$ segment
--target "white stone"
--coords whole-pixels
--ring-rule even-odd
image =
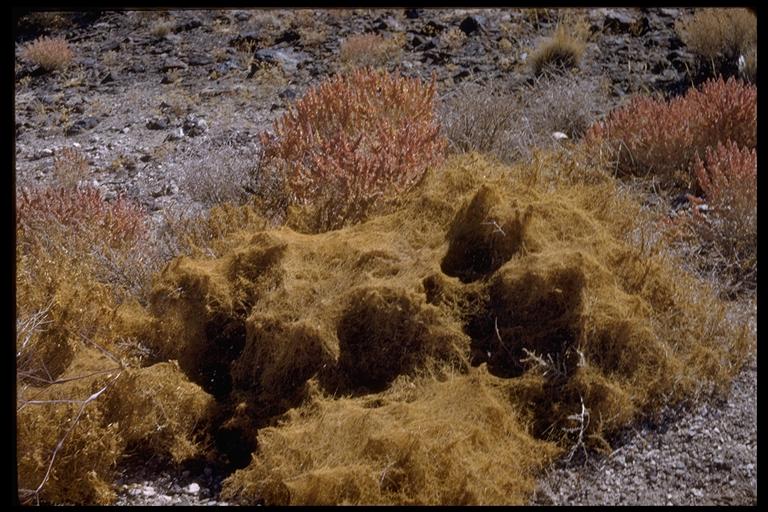
[[[186,492],[190,494],[197,494],[200,490],[200,486],[196,483],[192,483],[186,488]]]

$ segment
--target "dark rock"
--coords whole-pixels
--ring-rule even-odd
[[[214,63],[213,58],[208,55],[202,54],[194,54],[187,57],[186,60],[187,63],[192,66],[199,66],[208,65]]]
[[[147,121],[146,127],[151,130],[163,130],[168,128],[170,124],[170,119],[167,117],[160,118],[155,116]]]
[[[668,53],[666,57],[668,61],[676,71],[681,72],[686,72],[693,67],[693,60],[689,54],[673,50]]]
[[[175,31],[176,32],[186,31],[194,29],[202,26],[202,21],[196,17],[187,21],[176,26]]]
[[[100,84],[105,84],[116,81],[117,77],[117,72],[113,70],[109,70],[99,81]]]
[[[404,12],[405,17],[408,19],[418,19],[424,13],[423,9],[417,9],[413,8],[415,9],[406,9]]]
[[[485,17],[476,15],[467,17],[459,24],[459,29],[468,35],[482,30],[485,23]]]
[[[297,94],[296,90],[292,88],[287,88],[280,92],[278,95],[280,98],[288,101],[292,101],[296,99]]]
[[[458,83],[472,74],[471,73],[468,69],[463,69],[458,73],[453,76],[454,83]]]
[[[66,131],[66,135],[75,135],[94,128],[98,125],[99,121],[94,117],[88,117],[75,121]]]
[[[250,20],[251,16],[250,12],[246,11],[239,11],[234,14],[235,19],[238,21],[245,21]]]
[[[437,43],[436,38],[430,38],[425,40],[424,41],[424,42],[418,46],[417,45],[414,49],[417,51],[423,52],[429,50],[433,49],[437,47]]]
[[[275,44],[286,43],[292,43],[299,40],[301,36],[297,31],[292,29],[289,29],[282,32],[275,40]]]
[[[145,73],[146,71],[146,67],[140,62],[134,62],[128,70],[131,72],[136,73]]]
[[[431,59],[433,65],[437,65],[445,63],[448,58],[451,57],[449,53],[436,50],[429,50],[431,51],[424,52],[422,61],[426,62]]]
[[[208,126],[205,120],[194,115],[190,114],[185,118],[182,128],[183,126],[184,133],[192,137],[204,134],[208,130]]]

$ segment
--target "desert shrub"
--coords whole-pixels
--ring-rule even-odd
[[[17,349],[17,373],[27,379],[53,380],[66,369],[73,357],[82,334],[88,335],[99,331],[100,319],[113,304],[114,298],[137,293],[137,289],[148,287],[149,274],[135,248],[145,237],[145,212],[122,198],[111,204],[103,201],[98,190],[90,188],[79,190],[55,188],[20,190],[17,199],[16,305],[18,318],[33,318],[45,312],[46,328],[36,330],[19,342]]]
[[[386,38],[378,34],[363,34],[351,36],[341,43],[339,56],[342,64],[348,67],[373,67],[384,66],[398,58],[402,51],[401,42],[396,38]]]
[[[94,402],[85,405],[74,403],[76,396],[70,393],[62,393],[42,401],[37,397],[38,402],[20,409],[17,414],[17,444],[19,499],[24,504],[39,504],[43,503],[89,505],[98,504],[109,504],[114,498],[114,492],[108,483],[113,477],[112,471],[124,446],[117,423],[105,424],[101,413]]]
[[[54,178],[59,186],[66,189],[74,189],[86,178],[89,168],[88,160],[82,152],[72,148],[63,148],[54,154],[54,165],[53,170]]]
[[[466,34],[457,27],[451,27],[440,35],[440,43],[449,49],[455,50],[459,48],[466,42],[467,38]]]
[[[404,192],[417,183],[426,169],[442,160],[444,144],[433,110],[435,82],[425,86],[420,80],[404,78],[381,71],[365,69],[336,76],[308,91],[289,113],[276,121],[272,134],[262,132],[263,165],[286,177],[291,202],[300,205],[315,204],[316,213],[309,230],[327,230],[364,218],[368,210],[383,198]]]
[[[201,454],[205,448],[205,423],[212,411],[213,399],[196,385],[188,381],[175,362],[166,362],[139,369],[129,369],[112,385],[99,405],[107,422],[120,424],[120,433],[128,448],[137,451],[148,452],[150,456],[165,457],[169,456],[177,463]]]
[[[100,243],[113,247],[128,247],[143,236],[145,214],[143,210],[125,198],[119,198],[111,203],[104,201],[99,190],[91,187],[85,187],[80,190],[72,190],[45,187],[36,189],[22,189],[17,196],[17,228],[23,231],[21,243],[41,242],[43,238],[55,238],[35,236],[47,229],[53,230],[60,227],[67,230],[67,235],[74,239],[72,243],[83,243],[93,246]]]
[[[605,142],[617,160],[617,170],[620,175],[654,175],[666,186],[692,185],[690,167],[695,156],[703,156],[706,148],[716,146],[719,142],[734,141],[739,147],[756,148],[757,98],[756,87],[732,78],[726,81],[722,79],[707,82],[699,89],[692,89],[685,96],[674,98],[668,102],[646,97],[636,97],[626,105],[612,112],[605,121],[596,124],[589,131],[588,138],[591,143]]]
[[[757,282],[757,155],[755,149],[740,148],[734,141],[724,145],[719,143],[717,148],[707,148],[703,159],[695,157],[693,169],[709,208],[706,215],[695,209],[692,224],[700,239],[704,241],[707,255],[704,264],[716,270],[720,277],[726,280],[727,292],[731,294],[742,289],[755,289]]]
[[[149,29],[149,33],[156,38],[161,38],[169,34],[175,27],[175,23],[170,20],[164,20],[155,20],[151,25]]]
[[[452,150],[458,152],[477,151],[492,154],[504,162],[510,162],[522,158],[529,159],[535,147],[547,147],[557,143],[553,138],[553,132],[562,132],[572,139],[581,137],[592,123],[609,109],[610,103],[606,89],[598,81],[569,74],[559,75],[543,75],[520,91],[512,92],[498,88],[486,87],[471,83],[463,84],[441,104],[443,130]]]
[[[223,143],[209,145],[186,152],[178,158],[178,164],[181,168],[179,183],[180,189],[187,193],[192,199],[199,202],[208,207],[224,203],[243,204],[249,197],[246,189],[252,186],[252,181],[255,165],[247,150],[239,147],[232,140]]]
[[[43,36],[23,47],[21,53],[21,57],[36,64],[47,71],[52,71],[58,69],[62,69],[68,66],[74,58],[74,53],[64,37],[53,37]]]
[[[746,8],[704,8],[697,10],[691,18],[679,22],[676,27],[686,45],[703,59],[703,64],[712,76],[720,74],[728,76],[735,75],[738,69],[738,61],[740,56],[746,56],[751,53],[756,55],[757,35],[757,20],[755,14]]]
[[[530,65],[535,75],[539,75],[547,69],[556,70],[578,67],[580,60],[585,48],[584,40],[578,36],[564,24],[559,24],[552,36],[544,41],[540,45],[529,58]]]
[[[680,270],[679,261],[632,240],[636,230],[646,230],[647,215],[611,181],[597,184],[559,179],[565,156],[549,154],[533,169],[527,164],[510,167],[491,164],[475,155],[457,157],[442,169],[431,172],[406,197],[401,208],[360,225],[309,235],[284,228],[234,236],[240,245],[216,261],[185,259],[164,273],[153,314],[164,320],[182,318],[186,331],[167,344],[174,349],[186,343],[216,347],[207,357],[189,357],[187,364],[210,360],[234,377],[230,396],[269,428],[245,428],[244,439],[258,438],[249,464],[224,482],[224,495],[251,504],[417,504],[524,503],[533,491],[533,481],[550,458],[581,446],[609,451],[612,435],[675,404],[715,391],[724,392],[751,347],[746,331],[725,317],[723,305],[706,285]],[[279,400],[290,394],[294,400],[266,413],[265,402]],[[222,362],[220,350],[240,344],[245,348]],[[246,297],[244,311],[229,308],[240,297]]]

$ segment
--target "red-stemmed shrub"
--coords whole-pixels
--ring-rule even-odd
[[[744,83],[736,79],[725,81],[718,79],[704,84],[700,90],[693,89],[685,95],[666,102],[644,97],[635,98],[625,106],[612,112],[606,120],[593,126],[586,139],[592,143],[604,143],[616,156],[619,175],[655,175],[665,185],[690,185],[693,177],[690,170],[695,156],[703,156],[706,148],[733,140],[739,147],[756,148],[756,128],[757,118],[756,105],[757,91],[755,86]]]
[[[292,110],[276,122],[272,134],[262,132],[263,164],[272,171],[284,176],[292,204],[317,206],[315,231],[329,230],[364,218],[371,207],[384,197],[402,193],[418,182],[426,169],[442,160],[446,143],[439,133],[439,125],[434,113],[435,80],[426,85],[420,81],[370,69],[359,69],[348,74],[338,75],[311,89]]]

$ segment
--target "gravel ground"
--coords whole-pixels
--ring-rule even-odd
[[[545,505],[757,505],[757,364],[755,358],[748,362],[733,383],[727,400],[712,399],[689,410],[670,415],[658,425],[645,426],[628,434],[626,441],[608,457],[601,459],[589,459],[585,462],[555,465],[539,483],[531,504]],[[744,302],[738,306],[745,309],[742,318],[749,318],[756,339],[755,307]]]

